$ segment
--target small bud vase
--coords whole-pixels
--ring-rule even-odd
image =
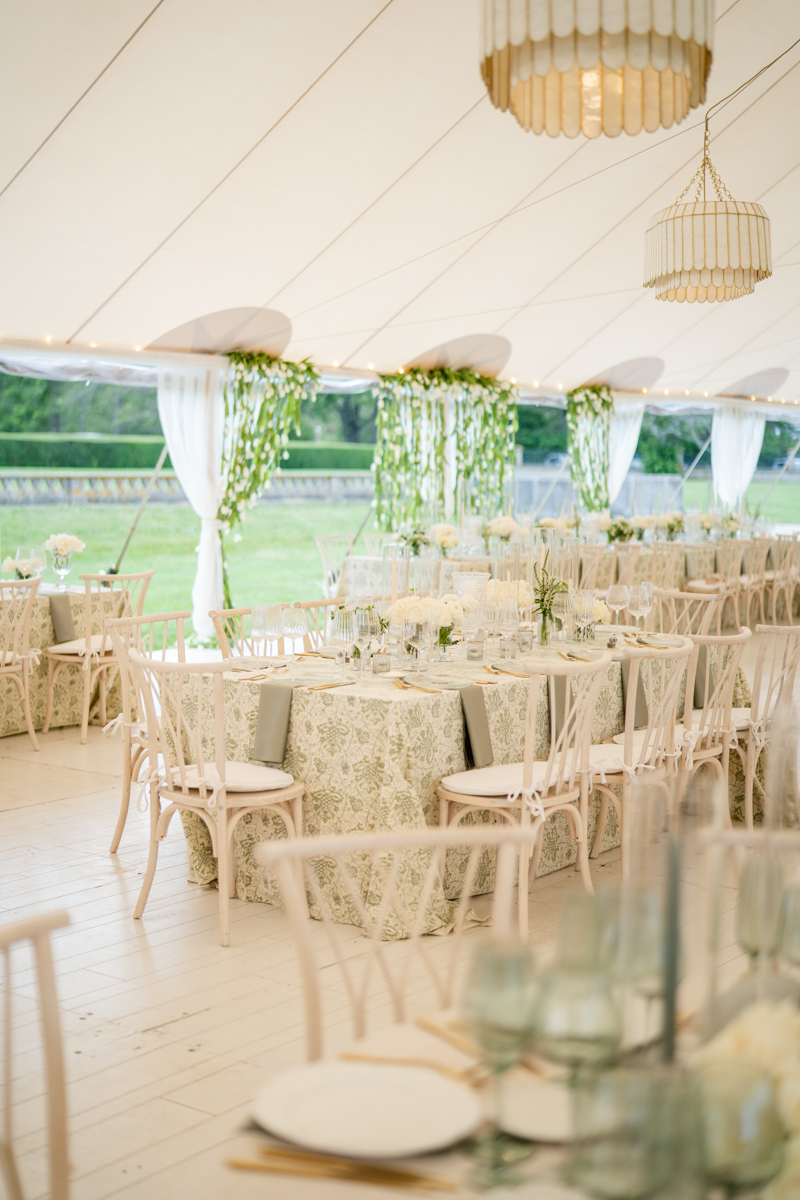
[[[550,617],[543,612],[540,612],[538,626],[538,645],[541,647],[547,647],[550,643]]]

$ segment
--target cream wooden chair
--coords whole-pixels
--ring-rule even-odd
[[[66,668],[82,669],[84,673],[83,702],[80,741],[83,745],[87,741],[89,713],[92,693],[97,683],[99,691],[99,718],[102,725],[106,725],[106,673],[118,665],[108,632],[104,626],[104,621],[128,615],[137,616],[141,615],[149,584],[155,572],[151,571],[127,575],[85,574],[78,576],[85,584],[85,623],[83,636],[47,648],[48,670],[48,693],[46,714],[43,732],[48,732],[53,715],[55,682],[60,671]],[[100,629],[98,633],[91,632],[98,624]]]
[[[721,633],[724,619],[728,605],[732,606],[735,626],[737,633],[740,628],[739,617],[739,604],[742,574],[742,562],[745,552],[751,544],[743,539],[727,538],[722,541],[720,552],[719,570],[706,579],[692,579],[687,581],[685,591],[704,594],[722,593],[716,615],[717,633]]]
[[[209,615],[213,622],[217,639],[223,658],[240,657],[268,657],[273,654],[280,656],[286,654],[284,637],[269,641],[270,651],[261,655],[261,638],[255,648],[247,619],[251,616],[252,606],[234,609],[210,610]],[[304,648],[309,651],[312,647],[310,640],[307,636],[304,640]],[[283,610],[292,607],[287,601],[279,605]]]
[[[330,630],[332,623],[332,618],[342,601],[336,598],[305,601],[296,601],[293,607],[304,609],[306,613],[309,627],[308,645],[305,649],[317,650],[328,645]]]
[[[355,535],[315,535],[314,540],[322,560],[323,570],[322,591],[325,598],[331,598],[335,596],[345,557],[352,555]]]
[[[765,585],[770,597],[771,618],[773,625],[778,625],[778,597],[783,596],[785,613],[785,623],[789,625],[794,624],[793,613],[794,596],[798,585],[796,556],[800,545],[798,534],[784,535],[776,536],[773,548],[773,568],[765,572]]]
[[[34,749],[39,749],[31,713],[30,696],[31,656],[38,662],[38,649],[30,649],[30,631],[33,608],[41,576],[25,580],[13,581],[0,581],[0,678],[9,678],[13,683],[21,700],[28,733]]]
[[[616,582],[628,587],[634,583],[637,564],[642,548],[641,543],[617,544],[616,551],[616,569],[617,573]]]
[[[748,829],[753,829],[753,809],[754,787],[757,786],[763,797],[765,791],[755,775],[761,752],[769,742],[769,728],[771,720],[777,712],[790,710],[794,703],[794,689],[800,658],[800,626],[777,626],[757,625],[755,632],[761,635],[752,690],[752,703],[749,709],[731,708],[731,728],[737,733],[733,745],[742,763],[745,775],[745,824]],[[746,738],[746,747],[741,748],[739,738]]]
[[[601,567],[609,553],[609,548],[603,545],[585,544],[580,547],[580,589],[594,591],[598,588],[598,579]],[[612,564],[610,577],[613,581],[616,566]],[[611,553],[616,559],[616,545],[611,547]],[[603,595],[607,590],[607,586],[603,590]]]
[[[753,539],[746,571],[740,578],[740,591],[744,606],[744,623],[749,626],[753,605],[757,603],[757,615],[763,625],[765,618],[765,594],[767,561],[774,543],[772,539],[764,537],[757,537]]]
[[[683,721],[676,728],[676,735],[683,740],[684,752],[681,760],[679,785],[682,790],[693,774],[702,766],[707,766],[718,779],[727,785],[728,765],[732,735],[732,698],[737,674],[745,646],[751,636],[750,628],[744,627],[738,633],[729,635],[717,634],[689,634],[696,649],[690,660],[687,677]]]
[[[681,570],[681,561],[685,553],[683,545],[679,543],[656,542],[652,543],[652,559],[650,580],[654,589],[677,589]]]
[[[709,630],[716,608],[722,597],[721,588],[716,594],[684,592],[674,589],[659,589],[654,589],[653,630],[660,634],[687,636],[693,633],[705,634]]]
[[[595,858],[603,846],[609,803],[615,808],[621,835],[623,875],[630,871],[630,857],[626,816],[632,786],[638,778],[650,786],[662,784],[677,774],[683,749],[682,738],[676,737],[677,716],[681,695],[681,687],[695,646],[690,638],[683,637],[681,645],[664,650],[647,647],[629,646],[625,652],[630,663],[625,698],[625,726],[623,734],[616,736],[613,745],[606,743],[589,746],[589,760],[593,775],[593,789],[601,793],[601,805],[591,853]],[[639,696],[644,696],[647,711],[645,724],[636,728]],[[620,796],[612,789],[620,787]]]
[[[128,662],[128,650],[135,647],[141,655],[163,661],[185,662],[185,621],[192,617],[189,611],[125,618],[106,622],[119,667],[122,691],[123,709],[119,717],[104,727],[103,733],[121,730],[123,777],[120,810],[109,853],[117,853],[128,815],[132,782],[144,768],[149,752],[146,722],[144,718],[144,702],[141,696],[136,697],[138,722],[133,724],[132,701],[135,689]]]
[[[332,969],[338,969],[351,1018],[356,1049],[344,1057],[369,1056],[367,1036],[370,1016],[390,1008],[392,1027],[382,1033],[375,1053],[392,1056],[414,1036],[417,1057],[426,1057],[424,1034],[412,1021],[415,1016],[453,1008],[468,952],[462,943],[481,866],[487,851],[497,854],[492,903],[492,933],[500,938],[509,934],[517,855],[529,858],[537,835],[534,828],[482,825],[478,827],[413,830],[339,835],[263,844],[255,855],[277,875],[293,934],[303,977],[308,1059],[318,1060],[323,1054],[323,997],[330,994],[329,980]],[[452,904],[452,932],[431,946],[425,937],[431,902],[438,900],[441,910],[448,907],[442,896],[441,864],[449,850],[462,856],[463,878],[458,901]],[[338,903],[350,910],[350,926],[332,914],[324,889],[336,878]],[[324,939],[316,922],[308,921],[305,886],[320,916]],[[370,887],[381,894],[380,906],[368,909],[364,898]],[[442,1041],[429,1033],[432,1059],[441,1049]],[[413,871],[413,885],[409,887],[408,871]]]
[[[144,698],[151,764],[158,763],[148,774],[151,815],[150,853],[146,873],[133,917],[142,918],[157,865],[159,846],[176,811],[195,813],[207,827],[218,868],[221,944],[229,945],[229,898],[235,895],[234,834],[239,821],[250,812],[268,809],[280,818],[290,839],[303,836],[302,801],[304,786],[284,771],[264,766],[225,758],[225,703],[223,677],[230,669],[228,662],[200,663],[171,663],[145,657],[132,648],[128,652],[128,662],[138,694]]]
[[[362,535],[365,545],[367,555],[371,556],[380,557],[383,552],[383,547],[385,543],[397,540],[398,534],[395,532],[385,533],[369,534],[365,533]]]
[[[47,1118],[49,1147],[48,1200],[68,1200],[70,1194],[65,1075],[60,1016],[56,990],[50,934],[70,923],[67,912],[59,911],[0,927],[0,946],[4,959],[3,1002],[4,1012],[4,1036],[0,1056],[3,1060],[3,1120],[0,1135],[0,1178],[5,1186],[0,1191],[11,1200],[25,1200],[15,1155],[13,1140],[14,1111],[12,1085],[13,1078],[12,1055],[14,1048],[14,996],[12,970],[12,951],[22,943],[33,942],[42,1032],[44,1066],[47,1084]],[[43,1195],[39,1187],[36,1195]]]
[[[532,826],[539,835],[529,873],[529,857],[523,852],[519,864],[519,924],[521,937],[527,937],[529,883],[536,877],[545,821],[555,812],[562,811],[571,825],[577,843],[578,863],[586,890],[592,892],[587,839],[589,792],[589,754],[592,714],[613,658],[607,650],[591,662],[542,663],[542,672],[530,675],[523,762],[511,764],[499,764],[457,773],[442,779],[438,789],[441,827],[457,826],[467,813],[490,811],[499,820],[524,827]],[[548,760],[534,761],[537,713],[540,705],[542,677],[547,679],[550,737]],[[562,680],[563,696],[556,680]]]

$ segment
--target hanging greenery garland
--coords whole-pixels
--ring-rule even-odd
[[[374,463],[376,524],[385,530],[421,523],[434,505],[441,512],[452,506],[454,512],[462,503],[465,512],[486,513],[504,510],[514,459],[515,437],[517,427],[516,390],[512,384],[481,375],[470,369],[412,369],[382,376],[377,393],[377,442]],[[450,487],[445,482],[445,460],[449,448],[452,455]]]
[[[308,359],[295,363],[263,352],[232,351],[228,355],[231,368],[224,386],[224,423],[222,469],[225,487],[217,515],[223,534],[230,532],[256,502],[264,487],[269,487],[272,476],[280,472],[280,461],[288,457],[287,445],[291,427],[300,432],[301,405],[304,395],[315,401],[320,375]],[[232,603],[223,546],[224,604],[232,608]]]
[[[567,418],[571,472],[572,478],[581,507],[588,512],[605,511],[610,503],[608,497],[610,421],[614,406],[613,394],[607,384],[581,386],[567,394]]]

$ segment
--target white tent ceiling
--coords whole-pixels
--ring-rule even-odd
[[[324,365],[390,371],[413,361],[471,363],[551,394],[594,378],[653,392],[768,395],[782,379],[772,405],[790,413],[800,396],[800,45],[712,119],[712,156],[735,197],[764,204],[772,220],[774,274],[749,297],[728,304],[662,304],[641,287],[644,231],[652,213],[672,202],[700,162],[702,110],[672,131],[592,141],[535,137],[490,105],[478,72],[476,0],[28,0],[0,7],[4,68],[0,79],[0,211],[0,360],[13,365],[16,342],[45,344],[147,357],[146,347],[223,351],[235,344],[257,345]],[[710,102],[722,98],[800,37],[798,0],[718,0]],[[614,367],[632,360],[652,360],[621,372]]]

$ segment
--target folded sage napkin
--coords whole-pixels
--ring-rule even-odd
[[[698,648],[694,686],[693,703],[693,708],[701,710],[704,708],[706,697],[706,679],[707,657],[707,645],[701,644]]]
[[[69,595],[65,593],[51,594],[49,598],[50,610],[55,636],[55,644],[64,643],[76,639],[76,633]]]
[[[263,762],[282,765],[285,755],[294,685],[290,682],[276,681],[269,681],[261,684],[258,709],[253,746],[252,758]]]
[[[640,672],[637,679],[637,687],[635,703],[634,728],[639,729],[647,726],[649,719],[647,700],[640,668]],[[631,663],[631,659],[626,656],[620,661],[622,685],[623,719],[626,713]]]
[[[459,686],[465,725],[465,755],[468,768],[482,768],[493,764],[493,751],[485,704],[485,698],[482,688],[475,684]]]
[[[691,549],[686,549],[685,554],[685,570],[687,580],[695,579],[699,577],[697,560],[695,550]]]

